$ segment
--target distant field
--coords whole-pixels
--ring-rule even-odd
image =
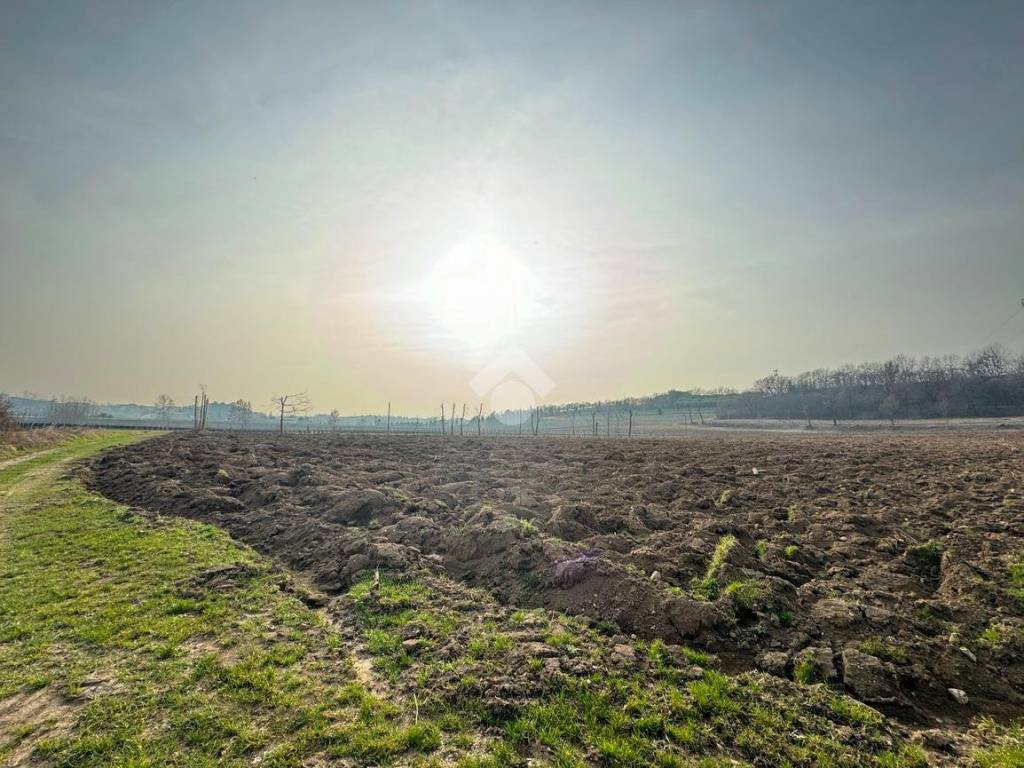
[[[661,413],[650,411],[634,411],[631,426],[628,411],[606,411],[543,415],[537,434],[550,436],[583,437],[623,437],[670,437],[681,438],[698,436],[712,430],[771,431],[812,433],[933,430],[985,430],[1024,429],[1024,417],[897,420],[895,426],[883,419],[844,420],[835,425],[829,420],[812,420],[810,430],[805,419],[716,419],[712,410],[703,412],[703,423],[696,412],[668,411]],[[306,426],[298,421],[287,421],[285,431],[290,433],[333,432],[352,434],[385,434],[388,430],[386,419],[379,417],[346,421],[336,426]],[[524,411],[521,422],[514,416],[499,420],[485,419],[481,431],[484,435],[531,436],[529,414]],[[150,430],[166,428],[153,420],[127,419],[93,419],[86,425],[67,425],[69,429],[108,428]],[[441,427],[439,420],[424,419],[419,421],[394,421],[390,430],[392,434],[440,435]],[[274,432],[277,425],[265,425],[243,429],[226,422],[209,422],[210,431]],[[455,436],[476,436],[477,424],[468,417],[461,425],[456,421]],[[174,431],[190,431],[192,422],[173,421],[167,426]],[[450,434],[452,424],[446,421],[445,434]],[[35,427],[47,428],[41,422]]]

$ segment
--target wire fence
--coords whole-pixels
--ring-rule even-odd
[[[289,434],[316,433],[427,435],[458,437],[496,436],[513,437],[553,436],[586,438],[669,437],[685,436],[711,419],[713,414],[703,411],[698,414],[690,410],[656,411],[598,408],[566,412],[546,413],[526,410],[495,415],[449,418],[392,416],[390,421],[385,417],[344,417],[333,423],[320,417],[286,419],[283,431]],[[150,430],[194,431],[193,420],[130,419],[103,417],[86,417],[61,423],[46,419],[19,419],[20,424],[27,428],[104,428]],[[210,420],[206,423],[206,431],[269,433],[281,432],[279,423],[261,419],[257,424]]]

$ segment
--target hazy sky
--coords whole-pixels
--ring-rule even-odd
[[[83,394],[99,400],[149,402],[162,391],[186,400],[203,381],[215,399],[249,398],[262,410],[273,393],[308,389],[317,410],[380,411],[389,398],[400,412],[433,412],[437,403],[478,399],[469,383],[481,368],[511,352],[526,356],[553,382],[548,401],[615,397],[690,386],[744,385],[775,367],[789,371],[890,356],[967,351],[993,339],[1024,347],[1024,317],[987,339],[1024,295],[1024,2],[564,2],[260,3],[254,2],[54,3],[5,1],[0,9],[0,391]]]

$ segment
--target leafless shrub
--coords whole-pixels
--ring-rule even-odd
[[[13,432],[18,426],[15,417],[11,401],[4,395],[0,395],[0,433]]]
[[[48,422],[52,425],[79,425],[84,423],[95,414],[96,404],[88,398],[70,398],[62,395],[59,399],[55,398],[51,399],[48,414]]]

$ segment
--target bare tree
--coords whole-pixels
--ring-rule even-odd
[[[271,398],[271,402],[278,412],[279,418],[279,432],[283,434],[284,422],[286,417],[294,416],[307,413],[311,405],[311,400],[305,392],[275,396]]]
[[[328,423],[330,428],[332,432],[337,430],[340,417],[339,411],[337,409],[333,409],[330,413],[328,417]]]
[[[775,369],[771,374],[754,382],[754,386],[755,390],[768,396],[784,394],[793,387],[793,383],[790,378],[779,374],[778,369]]]
[[[229,422],[234,429],[244,430],[247,429],[253,413],[251,402],[240,399],[230,404],[229,409]]]
[[[964,368],[968,374],[979,379],[986,380],[1006,375],[1011,371],[1012,361],[1006,349],[999,345],[990,345],[968,356],[964,361]]]
[[[170,416],[175,406],[174,400],[168,394],[160,394],[154,402],[153,407],[154,412],[160,417],[161,422],[165,427],[169,427]]]
[[[895,427],[895,419],[900,407],[900,403],[894,394],[888,394],[881,402],[879,406],[879,413],[884,417],[888,418],[892,427]]]

